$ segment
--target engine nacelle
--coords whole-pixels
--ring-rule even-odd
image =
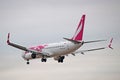
[[[36,54],[32,53],[25,53],[27,54],[23,54],[22,56],[25,60],[34,59],[36,58]]]

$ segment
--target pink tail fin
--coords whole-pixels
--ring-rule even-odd
[[[85,15],[83,15],[80,21],[75,33],[73,37],[72,36],[72,40],[74,40],[78,41],[82,40],[83,36],[84,25],[85,21]]]

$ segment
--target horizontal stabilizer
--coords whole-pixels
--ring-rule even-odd
[[[71,42],[76,43],[81,43],[81,41],[78,41],[66,38],[62,38],[64,39]]]
[[[86,41],[83,43],[91,43],[96,42],[107,41],[105,40],[95,40],[93,41]]]

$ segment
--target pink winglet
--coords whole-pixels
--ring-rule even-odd
[[[8,33],[7,43],[9,44],[10,43],[9,39],[10,37],[10,33]]]
[[[112,37],[108,46],[109,48],[113,49],[111,45],[112,45],[113,38]]]

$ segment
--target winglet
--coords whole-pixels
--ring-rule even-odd
[[[113,49],[112,45],[111,47],[113,39],[112,37],[108,46],[109,48]]]
[[[10,39],[10,33],[8,33],[7,42],[7,44],[10,44],[9,37]]]

